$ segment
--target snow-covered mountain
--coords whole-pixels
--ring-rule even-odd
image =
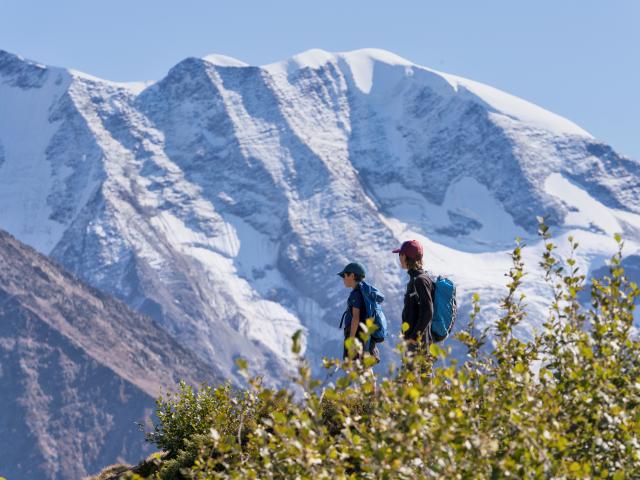
[[[183,60],[159,81],[149,84],[118,84],[69,70],[44,66],[0,51],[0,227],[53,258],[94,286],[111,293],[155,319],[177,339],[231,376],[235,356],[248,356],[256,368],[280,379],[290,363],[289,338],[300,327],[306,332],[308,357],[315,362],[323,355],[339,355],[341,334],[337,327],[347,294],[335,274],[349,260],[360,260],[369,268],[369,278],[387,294],[386,310],[397,333],[404,278],[390,250],[409,237],[424,241],[428,268],[457,280],[463,306],[471,292],[480,292],[485,308],[482,322],[491,322],[509,264],[507,253],[518,234],[530,244],[524,256],[530,270],[528,292],[532,314],[521,330],[524,335],[540,321],[534,313],[545,311],[543,281],[535,272],[540,246],[536,237],[536,215],[545,215],[559,238],[572,234],[581,242],[579,265],[586,270],[599,268],[615,248],[612,233],[623,232],[628,254],[640,251],[640,162],[622,156],[568,120],[492,87],[422,67],[386,51],[369,49],[335,54],[314,49],[279,63],[258,67],[218,55]]]

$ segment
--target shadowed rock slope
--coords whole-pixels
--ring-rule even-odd
[[[82,283],[51,261],[0,230],[0,406],[0,475],[12,479],[79,479],[116,460],[136,462],[150,450],[134,422],[143,422],[152,412],[155,397],[164,389],[173,388],[181,378],[194,385],[202,381],[217,382],[221,377],[177,343],[150,319],[134,312],[120,302]]]

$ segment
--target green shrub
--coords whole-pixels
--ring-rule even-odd
[[[513,335],[514,328],[526,317],[525,298],[520,289],[525,276],[519,241],[511,256],[513,261],[500,318],[496,319],[494,348],[485,348],[487,332],[476,335],[475,320],[481,308],[476,295],[468,328],[457,336],[467,347],[466,362],[433,362],[449,354],[436,344],[413,358],[403,354],[403,365],[377,380],[370,368],[372,360],[324,361],[328,371],[340,370],[340,375],[332,384],[311,378],[309,366],[299,358],[296,393],[266,388],[255,378],[245,391],[234,391],[230,386],[201,388],[197,394],[183,383],[178,392],[158,401],[158,423],[148,439],[169,453],[160,469],[148,478],[246,479],[427,478],[640,478],[640,344],[631,334],[638,286],[627,279],[621,266],[622,241],[616,236],[620,251],[612,258],[609,276],[592,282],[592,307],[584,312],[577,298],[586,281],[576,266],[574,254],[578,246],[571,238],[571,254],[565,261],[557,257],[546,226],[541,222],[540,233],[547,247],[541,263],[549,283],[552,305],[542,330],[527,344]],[[299,353],[299,337],[295,337],[294,350]]]
[[[166,398],[160,396],[156,402],[156,415],[159,421],[154,427],[154,431],[146,434],[146,439],[168,453],[168,458],[173,458],[186,446],[186,442],[194,436],[208,433],[213,423],[222,427],[224,432],[228,433],[234,429],[234,423],[239,415],[238,409],[242,402],[242,398],[227,385],[220,386],[215,388],[203,384],[197,392],[184,382],[180,382],[178,391],[174,393],[169,392]]]

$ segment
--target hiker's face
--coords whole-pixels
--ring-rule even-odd
[[[399,260],[401,268],[402,268],[406,270],[408,268],[406,260],[408,260],[407,259],[406,255],[402,254],[399,254]]]
[[[354,288],[356,283],[355,278],[355,274],[351,273],[345,273],[343,277],[343,280],[345,287],[350,288]]]

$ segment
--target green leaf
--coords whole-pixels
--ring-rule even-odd
[[[437,357],[444,357],[446,353],[442,348],[437,345],[437,344],[434,343],[429,345],[429,351],[432,356]]]
[[[287,422],[287,417],[281,412],[274,412],[273,417],[275,422],[281,424],[283,424]]]
[[[347,388],[350,384],[351,383],[348,377],[340,377],[336,382],[336,386],[342,389]]]
[[[573,473],[577,473],[581,471],[581,467],[579,463],[575,462],[572,462],[569,467],[569,471]]]
[[[247,370],[248,366],[248,364],[247,360],[241,357],[238,357],[235,361],[236,366],[241,370]]]
[[[377,362],[377,359],[374,357],[370,355],[368,355],[364,358],[363,363],[364,361],[364,366],[367,368],[374,366]]]
[[[411,387],[407,392],[410,398],[415,401],[416,400],[420,397],[420,393],[418,389],[414,387]]]
[[[593,356],[593,351],[590,347],[585,345],[581,345],[580,347],[580,351],[583,357],[585,357],[587,359],[592,359],[594,355]]]
[[[299,354],[301,351],[301,339],[302,331],[303,330],[299,329],[293,334],[292,339],[292,352],[295,354]]]

